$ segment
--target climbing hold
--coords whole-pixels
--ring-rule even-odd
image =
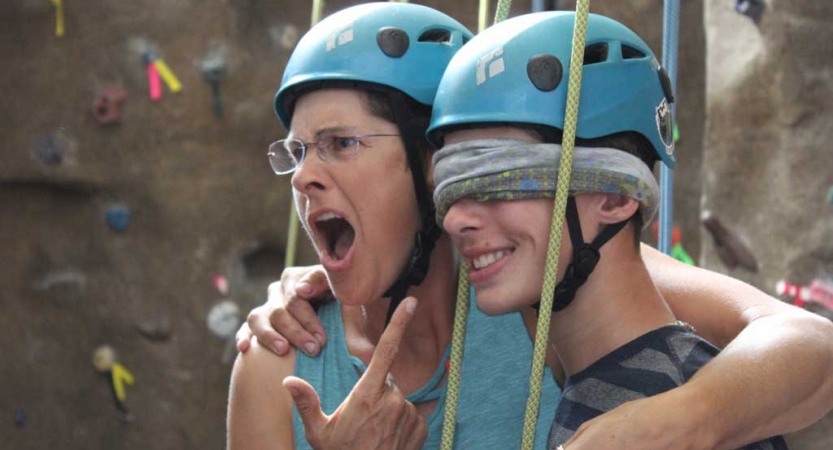
[[[157,72],[172,93],[177,93],[181,91],[182,87],[181,83],[175,74],[161,58],[158,58],[153,61],[153,64],[156,68]]]
[[[116,205],[108,207],[106,214],[106,222],[110,229],[114,231],[121,232],[125,231],[128,227],[130,223],[131,213],[128,208],[121,206],[114,206]]]
[[[143,53],[142,58],[146,66],[149,86],[149,95],[152,101],[156,101],[160,99],[162,95],[161,83],[158,71],[156,65],[153,63],[156,58],[153,52],[147,51]]]
[[[124,402],[126,399],[125,385],[133,385],[135,381],[134,377],[130,371],[120,364],[114,363],[111,370],[111,374],[113,386],[116,397],[119,402]]]
[[[218,290],[223,296],[227,295],[229,291],[229,286],[228,281],[226,277],[222,275],[217,275],[213,277],[213,282],[215,286]]]
[[[116,354],[114,349],[108,345],[104,345],[95,349],[93,356],[93,364],[98,372],[105,373],[110,371],[115,363],[116,358]]]
[[[36,148],[36,154],[40,160],[49,166],[54,166],[59,165],[63,162],[65,154],[64,148],[60,145],[58,137],[52,132],[41,137],[38,141]]]
[[[233,337],[241,322],[240,315],[240,310],[237,304],[229,300],[225,300],[214,305],[210,311],[207,318],[207,324],[211,332],[219,338],[228,339]]]
[[[22,408],[18,408],[14,413],[14,418],[16,427],[21,428],[23,428],[26,424],[27,420],[27,416],[25,412]]]
[[[706,229],[712,236],[718,255],[726,266],[731,269],[739,266],[756,273],[758,272],[758,262],[751,250],[744,244],[736,233],[724,226],[718,218],[708,210],[704,210],[701,216],[701,220]]]
[[[139,321],[135,325],[142,335],[152,341],[165,341],[170,337],[172,330],[172,326],[170,316],[167,314],[161,314],[154,319]]]
[[[829,189],[827,196],[827,202],[829,205],[833,205],[833,187],[832,185]]]
[[[751,18],[756,24],[760,21],[766,7],[764,0],[737,0],[736,3],[735,10],[739,13]]]
[[[226,71],[226,62],[220,55],[214,54],[204,59],[201,63],[201,70],[204,78],[210,85],[212,89],[212,94],[215,116],[219,118],[222,117],[224,108],[220,94],[220,82],[225,75]]]
[[[98,91],[93,102],[92,113],[99,125],[106,125],[119,123],[121,118],[121,106],[127,95],[125,90],[114,87],[108,87]]]

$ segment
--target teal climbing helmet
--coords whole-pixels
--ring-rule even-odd
[[[490,27],[471,41],[452,59],[439,86],[428,136],[435,146],[441,143],[440,133],[445,129],[480,123],[507,123],[541,125],[563,130],[575,12],[543,12],[516,17]],[[634,32],[614,20],[590,13],[587,30],[577,132],[577,138],[592,139],[627,131],[639,133],[650,142],[660,160],[670,167],[675,165],[672,110],[673,94],[669,78],[648,46]]]
[[[287,63],[280,88],[275,96],[275,109],[281,121],[289,130],[294,103],[298,96],[327,82],[348,82],[373,84],[397,89],[423,105],[433,104],[437,86],[450,59],[472,36],[471,32],[456,20],[434,9],[416,4],[380,2],[359,5],[342,10],[324,19],[305,34],[296,47]]]

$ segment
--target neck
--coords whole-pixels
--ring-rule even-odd
[[[650,331],[674,321],[674,316],[656,289],[638,252],[633,246],[631,234],[625,230],[602,246],[600,261],[586,283],[578,291],[571,305],[553,315],[550,330],[550,340],[555,346],[557,355],[568,376],[575,374],[619,347]]]
[[[441,356],[451,339],[456,289],[457,271],[451,241],[447,234],[443,233],[437,241],[431,256],[429,271],[423,282],[418,286],[411,286],[406,295],[418,298],[418,306],[404,336],[397,361],[407,360],[410,354],[430,352]],[[359,328],[374,348],[385,328],[386,317],[390,303],[390,298],[381,298],[360,307],[343,307],[345,312],[358,320]]]

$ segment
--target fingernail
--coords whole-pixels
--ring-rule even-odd
[[[416,303],[417,303],[415,299],[410,299],[406,305],[406,310],[408,313],[412,313],[414,312],[416,307]]]
[[[311,285],[307,282],[305,281],[301,281],[303,282],[299,282],[296,286],[296,292],[303,294],[309,294],[311,290]]]
[[[286,351],[286,344],[285,342],[280,340],[276,340],[273,345],[273,346],[277,353],[281,354]]]
[[[314,333],[314,336],[318,343],[322,346],[324,345],[324,336],[319,333]]]
[[[313,355],[316,351],[316,347],[315,343],[311,342],[307,342],[304,346],[308,355]]]

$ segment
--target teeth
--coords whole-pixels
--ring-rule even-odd
[[[339,215],[331,212],[328,212],[323,214],[316,219],[316,222],[321,222],[334,219],[341,219],[343,218]]]
[[[510,252],[498,251],[491,253],[485,254],[473,259],[473,264],[475,268],[479,270],[487,267],[493,264],[503,258],[503,257]]]

